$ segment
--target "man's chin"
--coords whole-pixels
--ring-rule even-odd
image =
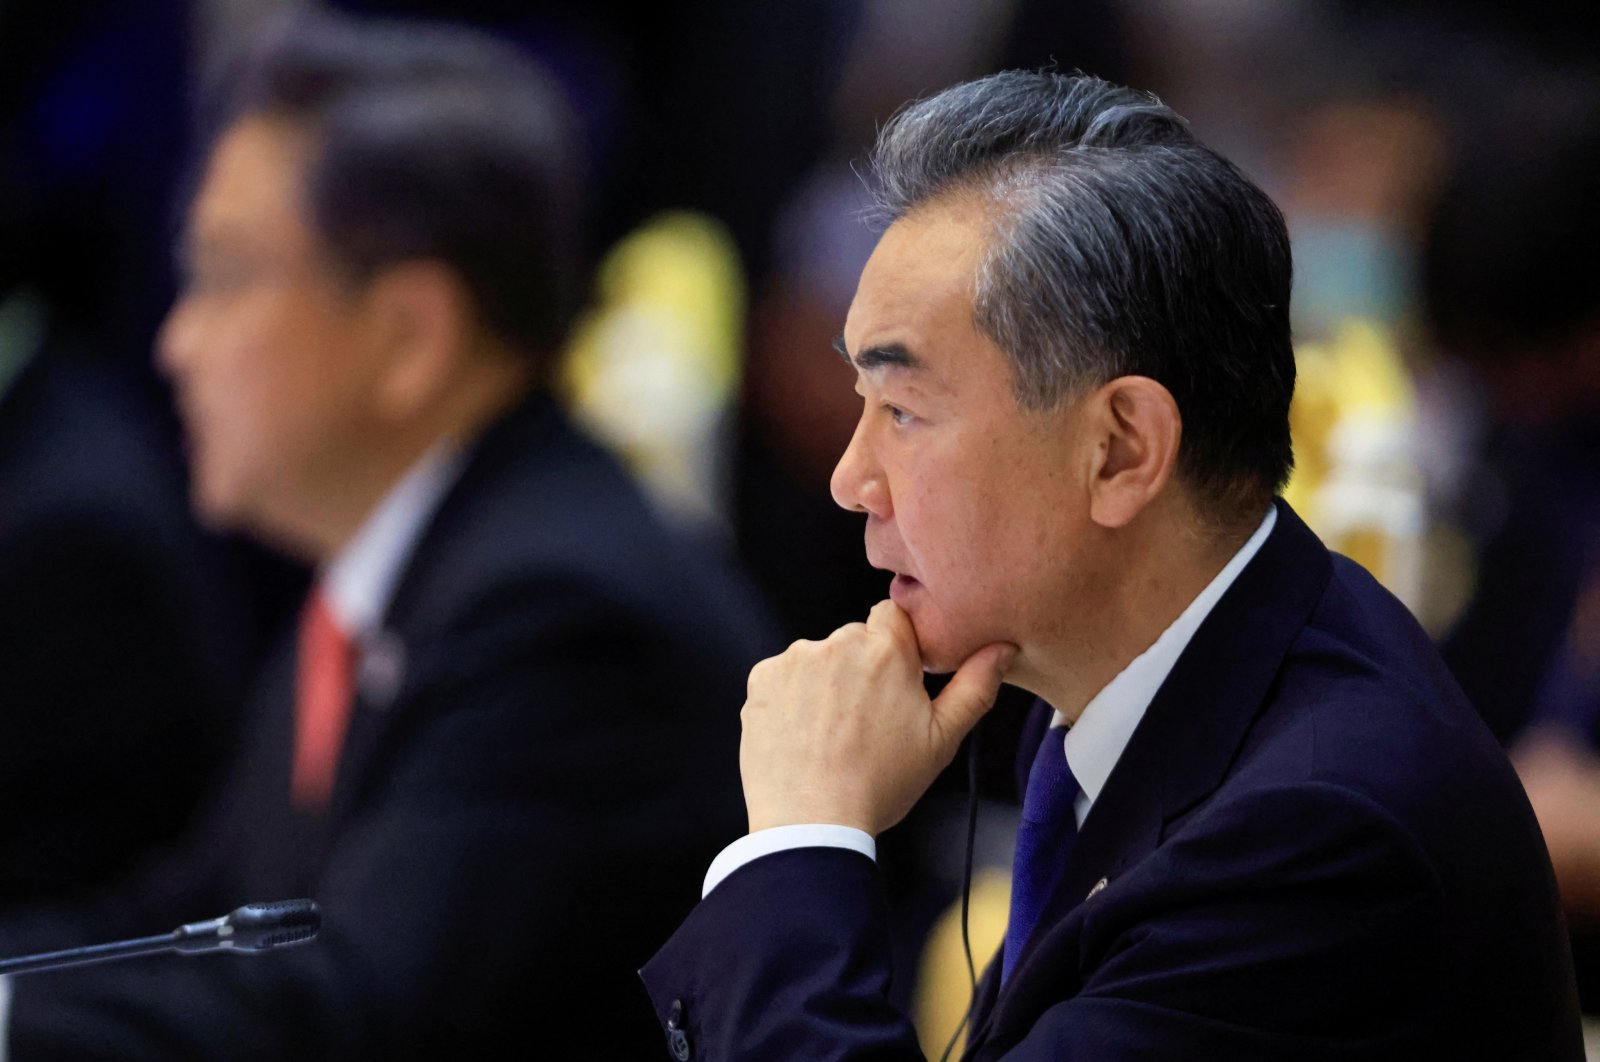
[[[234,531],[234,522],[230,517],[230,509],[212,495],[197,485],[191,492],[190,505],[192,513],[201,524],[214,531]]]
[[[203,471],[196,471],[191,484],[190,499],[191,510],[198,521],[214,531],[225,532],[241,530],[240,506],[230,492],[220,484],[208,481]]]
[[[954,673],[974,654],[996,642],[1014,641],[1014,637],[1001,633],[961,631],[955,632],[940,629],[925,616],[921,624],[913,614],[912,623],[917,636],[922,670],[929,675],[945,675]]]
[[[221,534],[244,534],[278,551],[297,555],[302,551],[282,533],[250,495],[240,491],[223,489],[223,484],[209,484],[197,479],[190,490],[190,507],[197,521],[210,531]]]
[[[926,674],[945,675],[955,672],[970,654],[983,646],[974,646],[969,652],[962,652],[960,645],[951,645],[936,637],[923,638],[919,631],[919,645],[922,669]]]

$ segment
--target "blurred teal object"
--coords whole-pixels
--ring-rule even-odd
[[[1326,337],[1343,321],[1360,318],[1390,327],[1399,321],[1413,303],[1414,258],[1397,235],[1378,225],[1328,218],[1297,222],[1292,232],[1295,271],[1292,305],[1296,335]]]

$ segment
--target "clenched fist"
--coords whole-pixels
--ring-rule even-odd
[[[1006,643],[990,644],[967,658],[936,700],[924,690],[918,644],[910,618],[896,604],[885,600],[873,608],[866,622],[846,625],[821,642],[797,641],[780,655],[760,662],[750,673],[747,700],[742,711],[741,772],[751,831],[803,822],[856,827],[874,836],[901,820],[954,755],[962,739],[990,707],[1017,649]]]

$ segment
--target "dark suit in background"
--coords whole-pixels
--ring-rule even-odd
[[[1060,883],[1003,988],[993,964],[979,991],[968,1057],[976,1059],[1581,1059],[1570,964],[1547,855],[1513,770],[1404,608],[1348,559],[1332,556],[1282,502],[1278,527],[1202,625],[1159,691],[1083,825]],[[704,1059],[918,1058],[912,1027],[885,1002],[890,972],[881,885],[872,861],[844,850],[812,848],[758,858],[716,887],[643,973],[662,1021],[674,1016]],[[1039,716],[1024,743],[1029,761],[1048,716]]]
[[[620,468],[572,431],[549,398],[534,398],[486,432],[424,534],[392,600],[379,644],[366,653],[355,711],[327,813],[308,817],[289,804],[293,654],[286,651],[262,681],[248,738],[223,800],[182,859],[141,881],[135,896],[97,908],[12,919],[0,927],[0,951],[8,953],[160,931],[255,900],[307,895],[321,902],[326,926],[316,945],[254,959],[145,959],[99,970],[50,974],[15,982],[11,1058],[89,1057],[103,1047],[121,1058],[488,1058],[493,1045],[560,1058],[637,1059],[659,1052],[660,1038],[632,972],[693,900],[709,856],[740,829],[735,753],[744,674],[764,645],[760,621],[732,578],[662,530]]]

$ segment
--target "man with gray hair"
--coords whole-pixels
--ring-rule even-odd
[[[868,559],[892,575],[888,600],[821,643],[801,642],[751,672],[740,757],[750,831],[713,862],[699,907],[642,972],[676,1059],[915,1058],[911,1025],[888,1003],[889,948],[873,838],[905,815],[1009,681],[1040,697],[1019,758],[1027,767],[1006,940],[976,992],[966,1057],[977,1059],[1581,1058],[1573,988],[1548,857],[1516,776],[1408,612],[1355,563],[1329,553],[1277,495],[1292,465],[1287,416],[1295,373],[1289,332],[1290,254],[1283,219],[1269,199],[1156,99],[1090,78],[1007,72],[914,103],[882,131],[873,161],[889,224],[864,272],[837,347],[855,368],[864,412],[831,481],[839,505],[865,514]],[[925,695],[922,671],[955,672],[939,697]]]

